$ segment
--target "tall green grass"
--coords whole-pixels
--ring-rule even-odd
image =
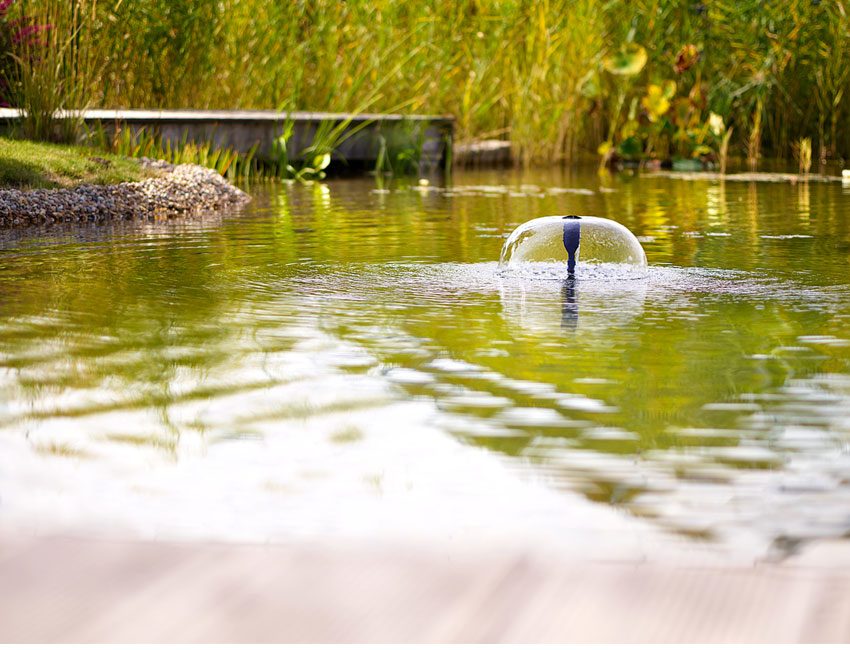
[[[85,46],[83,96],[75,96],[77,104],[107,107],[257,108],[347,111],[363,106],[373,111],[398,110],[456,115],[459,140],[493,135],[510,139],[517,159],[526,163],[573,160],[610,139],[617,145],[630,138],[636,123],[645,128],[640,145],[646,155],[680,151],[687,136],[692,150],[707,146],[718,153],[723,143],[706,137],[705,125],[711,112],[721,116],[732,137],[727,154],[749,158],[754,165],[764,155],[791,157],[794,143],[811,137],[815,159],[850,156],[850,109],[844,99],[850,87],[850,5],[847,0],[472,0],[425,0],[413,3],[396,0],[104,0],[70,0],[80,11],[65,32]],[[646,65],[633,76],[614,76],[605,66],[606,59],[630,44],[642,46],[648,55]],[[670,127],[657,127],[643,101],[671,81],[677,84],[667,114]],[[675,71],[677,54],[690,44],[700,55],[687,70]],[[28,7],[59,0],[25,0]],[[676,119],[676,110],[691,112]]]
[[[69,142],[79,133],[81,122],[78,116],[70,115],[57,119],[57,114],[67,109],[83,109],[100,94],[94,88],[98,75],[95,71],[102,53],[89,36],[98,12],[97,0],[17,0],[4,12],[2,28],[5,34],[6,51],[1,53],[4,61],[0,68],[6,102],[25,111],[20,128],[24,137],[39,140]]]

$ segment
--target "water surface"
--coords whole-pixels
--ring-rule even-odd
[[[788,554],[811,540],[850,534],[850,195],[840,186],[695,182],[578,172],[492,172],[458,174],[444,187],[402,183],[380,189],[372,179],[252,188],[254,203],[240,211],[184,222],[56,229],[2,234],[0,256],[0,525],[39,531],[128,531],[142,536],[261,540],[344,536],[433,539],[520,537],[526,541],[603,549],[607,554],[692,545],[753,558]],[[645,278],[580,277],[575,283],[500,274],[496,262],[504,238],[522,221],[548,214],[595,214],[625,223],[643,242],[651,268]]]

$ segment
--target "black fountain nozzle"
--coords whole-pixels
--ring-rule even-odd
[[[573,276],[575,272],[576,260],[576,255],[580,242],[580,217],[576,215],[568,215],[563,217],[564,222],[563,233],[563,241],[568,257],[568,272],[569,276]]]

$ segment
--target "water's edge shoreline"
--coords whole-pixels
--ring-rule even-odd
[[[112,185],[83,185],[72,188],[23,190],[15,189],[0,189],[0,228],[11,228],[71,222],[86,223],[104,223],[114,221],[142,220],[146,221],[191,216],[204,212],[247,203],[251,199],[246,193],[231,184],[214,170],[192,164],[172,165],[162,161],[142,160],[143,166],[163,172],[158,176],[136,182],[124,182]]]

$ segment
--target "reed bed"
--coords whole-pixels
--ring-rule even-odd
[[[284,2],[273,0],[67,0],[76,13],[62,34],[72,33],[81,57],[73,92],[53,103],[109,107],[226,108],[349,111],[360,109],[454,114],[460,140],[494,136],[511,140],[516,159],[526,163],[572,160],[599,150],[643,157],[728,155],[747,157],[754,166],[762,156],[792,157],[796,143],[811,137],[814,160],[838,159],[850,154],[850,117],[844,97],[850,83],[850,22],[847,0],[717,0],[697,2],[674,0],[428,0],[412,3],[395,0],[295,0]],[[56,0],[17,0],[9,11],[28,11]],[[629,55],[643,65],[622,64]]]

